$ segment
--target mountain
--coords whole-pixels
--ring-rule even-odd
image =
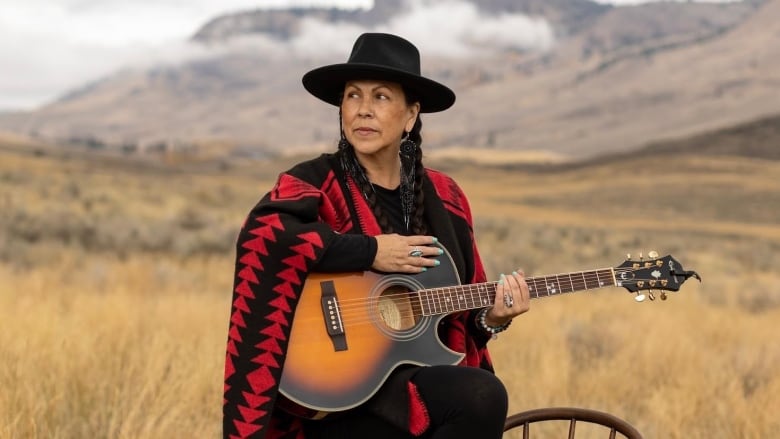
[[[301,7],[277,10],[259,9],[228,14],[216,17],[200,28],[193,36],[193,40],[204,43],[215,43],[224,42],[233,38],[256,34],[270,35],[278,40],[290,40],[300,33],[303,19],[312,19],[332,23],[344,23],[370,28],[384,24],[393,19],[408,13],[414,7],[411,2],[403,0],[385,0],[374,2],[373,8],[346,10],[335,8]],[[486,16],[519,13],[531,16],[543,17],[552,24],[560,36],[574,34],[591,25],[595,18],[612,7],[585,0],[464,0],[476,7]],[[446,0],[428,0],[423,3],[429,6],[453,3]]]
[[[638,148],[649,143],[687,136],[779,113],[780,53],[780,0],[721,4],[663,3],[614,8],[583,0],[497,0],[462,2],[427,1],[420,7],[396,0],[376,3],[374,11],[319,9],[256,10],[213,18],[192,36],[193,43],[209,48],[210,55],[146,69],[128,69],[89,84],[36,111],[0,116],[0,128],[40,138],[127,150],[211,147],[229,155],[251,155],[333,148],[337,134],[337,111],[306,94],[299,79],[309,68],[344,60],[357,32],[405,25],[420,17],[433,19],[419,8],[447,8],[454,23],[459,14],[474,21],[466,22],[459,34],[435,28],[437,34],[454,38],[466,34],[468,41],[446,41],[430,37],[417,42],[421,47],[456,42],[471,51],[466,56],[423,52],[423,72],[451,86],[459,97],[454,107],[443,114],[423,115],[426,149],[481,148],[544,152],[580,158]],[[520,13],[546,18],[555,42],[549,49],[517,44],[498,32],[501,25],[518,27]],[[526,30],[544,29],[537,18]],[[302,50],[321,42],[321,52]],[[487,32],[491,39],[479,39],[476,31]]]

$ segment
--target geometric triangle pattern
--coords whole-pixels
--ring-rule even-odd
[[[225,438],[304,438],[299,427],[287,422],[289,429],[284,431],[272,428],[272,417],[287,342],[291,328],[291,321],[306,275],[324,252],[325,242],[331,229],[325,224],[303,225],[295,216],[276,212],[264,214],[260,208],[269,208],[271,204],[290,206],[289,200],[271,200],[267,195],[246,219],[237,242],[235,277],[225,364],[225,395],[223,409],[223,434]],[[306,207],[306,196],[295,197],[296,205]],[[295,184],[299,191],[302,186],[298,180],[284,179]],[[315,190],[307,190],[306,195],[322,194]]]

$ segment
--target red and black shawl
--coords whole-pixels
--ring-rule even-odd
[[[360,233],[373,236],[382,232],[371,210],[354,184],[341,171],[333,154],[326,154],[301,164],[280,175],[274,188],[261,199],[248,215],[237,239],[235,277],[226,355],[223,409],[223,438],[304,439],[300,420],[275,407],[279,383],[292,321],[305,278],[317,263],[337,233]],[[472,217],[465,194],[450,177],[428,168],[423,184],[426,222],[432,226],[431,233],[447,248],[454,260],[463,284],[485,281],[485,273],[474,242]],[[461,365],[493,369],[486,345],[488,337],[476,329],[471,312],[448,315],[440,333],[442,341],[452,349],[466,354]],[[411,391],[408,412],[410,433],[421,434],[427,427],[427,418],[419,398]]]

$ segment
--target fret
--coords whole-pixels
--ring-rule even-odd
[[[541,297],[545,297],[549,295],[547,289],[546,282],[544,282],[542,278],[536,277],[537,278],[532,278],[533,283],[534,283],[537,296],[536,295],[537,298]]]
[[[428,301],[428,291],[424,289],[417,291],[417,296],[420,303],[420,307],[421,315],[425,316],[430,314],[430,309]]]
[[[558,286],[555,288],[557,289],[559,294],[565,292],[563,288],[563,286],[560,280],[559,275],[555,274],[557,275],[550,276],[555,280],[554,285]]]
[[[472,309],[482,308],[493,304],[496,292],[497,282],[484,283],[420,290],[418,294],[422,315],[437,315]],[[531,298],[547,297],[566,293],[600,288],[615,285],[613,269],[592,270],[537,277],[526,278]]]
[[[458,299],[457,301],[458,305],[458,309],[462,310],[465,309],[469,309],[470,307],[467,300],[467,297],[463,289],[456,289],[456,295]]]
[[[431,298],[431,290],[424,290],[420,293],[425,296],[425,299],[423,309],[424,314],[428,315],[432,315],[433,314],[433,310]]]
[[[599,288],[600,281],[598,275],[598,271],[589,271],[588,274],[587,288],[592,289]]]
[[[555,275],[561,293],[566,293],[574,291],[573,286],[571,284],[571,280],[570,275],[564,274]],[[561,276],[565,276],[562,282],[561,280]],[[565,279],[568,278],[568,281]]]
[[[475,293],[474,289],[480,286],[467,286],[463,288],[463,293],[467,300],[467,305],[469,309],[473,308],[477,306],[477,302]]]
[[[435,314],[442,314],[443,312],[442,304],[441,299],[441,289],[435,289],[434,292],[434,308]]]
[[[456,288],[446,288],[443,292],[445,302],[445,306],[448,313],[457,310],[456,303],[454,299],[456,296]]]
[[[582,278],[583,286],[584,289],[591,289],[592,278],[590,275],[591,272],[580,272]]]
[[[553,295],[561,293],[560,292],[555,282],[548,282],[549,277],[544,277],[545,285],[547,290],[547,294],[548,296]]]
[[[601,270],[596,270],[595,272],[598,284],[596,288],[598,288],[603,287],[608,285],[612,285],[612,282],[607,283],[606,281],[609,277],[610,276],[605,276],[605,273]]]
[[[578,275],[577,280],[575,283],[572,276],[572,281],[575,285],[576,286],[575,291],[582,290],[587,290],[588,288],[588,283],[585,279],[585,271],[581,271],[577,273],[574,273]]]
[[[493,303],[490,292],[485,284],[480,284],[478,288],[479,305],[479,307],[483,307],[488,306]],[[495,296],[495,290],[493,290],[493,299]]]
[[[587,289],[587,286],[578,278],[582,278],[582,272],[578,272],[576,273],[570,273],[569,276],[570,283],[573,291],[578,291]]]
[[[447,289],[447,295],[446,299],[448,306],[449,312],[455,311],[461,309],[457,300],[458,296],[459,296],[458,292],[458,288],[453,287]]]
[[[454,311],[452,297],[452,288],[447,288],[442,291],[442,295],[444,300],[444,308],[446,312],[450,312]]]
[[[433,302],[433,314],[440,314],[441,312],[441,303],[439,299],[439,293],[440,289],[438,288],[434,288],[436,289],[431,290],[431,302]]]
[[[546,286],[542,281],[541,283],[539,278],[534,278],[533,280],[535,287],[536,292],[536,296],[537,298],[548,295],[547,294]]]
[[[527,284],[529,289],[529,296],[532,298],[538,298],[538,293],[536,288],[535,279],[533,278],[527,278],[526,281]]]

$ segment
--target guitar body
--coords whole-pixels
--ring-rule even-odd
[[[373,396],[394,369],[403,364],[430,365],[457,364],[464,355],[451,350],[439,340],[437,330],[439,321],[449,313],[491,306],[497,293],[497,281],[460,286],[453,260],[444,248],[444,252],[438,258],[440,265],[416,275],[386,274],[371,272],[322,275],[314,273],[307,277],[295,315],[279,389],[281,407],[299,416],[315,418],[331,412],[343,411],[358,406]],[[620,285],[636,295],[635,300],[642,301],[646,298],[640,291],[649,290],[649,299],[654,300],[653,291],[660,291],[662,300],[666,300],[666,291],[677,291],[689,277],[702,278],[694,271],[687,271],[670,255],[658,259],[655,254],[648,260],[627,260],[618,267],[526,278],[531,299]]]
[[[321,412],[343,411],[357,406],[368,400],[397,366],[404,364],[430,365],[443,364],[457,364],[464,356],[447,348],[438,338],[437,327],[443,315],[421,316],[418,290],[459,285],[459,277],[447,251],[439,257],[440,265],[416,275],[384,274],[373,272],[337,274],[310,274],[305,282],[301,298],[297,306],[279,390],[284,397],[298,405]]]

